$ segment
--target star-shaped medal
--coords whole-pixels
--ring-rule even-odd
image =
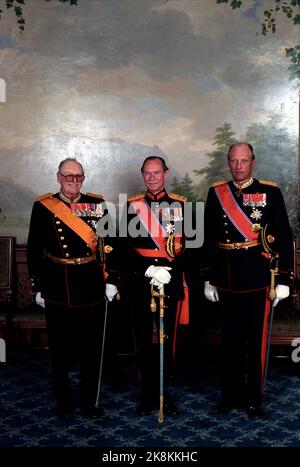
[[[174,225],[170,224],[172,223],[167,223],[165,227],[166,232],[170,235],[174,233],[175,229]]]
[[[262,212],[261,211],[257,209],[253,209],[253,211],[250,215],[251,218],[256,220],[260,220],[262,216]]]

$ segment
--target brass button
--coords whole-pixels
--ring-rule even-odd
[[[153,260],[156,262],[159,260],[156,258]]]
[[[60,239],[63,240],[66,238],[62,236],[61,235]]]
[[[60,228],[59,227],[58,232],[62,232],[62,228]]]
[[[225,241],[228,243],[230,243],[230,240],[228,239]]]
[[[63,247],[65,250],[68,246],[64,244]]]
[[[65,253],[65,257],[69,258],[68,257],[70,256],[69,253]]]
[[[57,226],[58,225],[61,223],[58,219],[56,222]]]

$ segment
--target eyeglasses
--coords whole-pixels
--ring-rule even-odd
[[[63,173],[59,172],[60,175],[63,176],[66,182],[72,182],[76,181],[77,182],[83,182],[85,178],[85,175],[81,174],[72,174],[64,175]]]

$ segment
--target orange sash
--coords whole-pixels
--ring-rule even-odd
[[[217,186],[214,188],[217,196],[223,209],[233,224],[237,229],[246,239],[251,240],[257,240],[259,236],[259,233],[252,230],[253,225],[251,221],[240,207],[236,201],[227,183]]]
[[[87,243],[93,252],[96,253],[97,245],[97,237],[91,227],[89,226],[80,218],[72,215],[71,209],[66,206],[63,202],[56,198],[52,196],[39,200],[39,202],[66,224],[69,227],[81,238]]]

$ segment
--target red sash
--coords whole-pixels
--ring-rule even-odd
[[[238,204],[233,195],[227,183],[214,187],[216,194],[223,209],[233,224],[242,235],[247,239],[251,241],[253,240],[257,240],[259,236],[259,233],[251,230],[253,224]]]
[[[164,257],[171,261],[175,259],[168,254],[165,247],[167,234],[161,225],[157,217],[148,205],[144,199],[140,200],[134,201],[132,203],[137,215],[156,244],[159,250],[154,252],[156,257]],[[189,289],[185,281],[184,274],[183,276],[184,298],[178,302],[176,322],[176,328],[178,322],[181,324],[189,324]],[[154,256],[153,254],[148,255],[144,249],[135,249],[138,251],[144,256]],[[175,352],[175,337],[174,340],[174,347],[173,351]],[[154,250],[147,250],[152,252]],[[142,253],[144,250],[145,254]]]
[[[266,367],[268,363],[267,360],[268,354],[267,356],[268,350],[268,341],[269,335],[272,331],[272,330],[269,326],[269,318],[270,314],[272,311],[272,304],[270,300],[269,295],[270,288],[268,287],[266,290],[266,300],[264,314],[264,318],[263,331],[261,349],[261,372],[262,390],[263,392],[264,383],[266,376]]]
[[[184,325],[188,325],[189,323],[189,289],[185,279],[185,275],[183,271],[182,275],[183,277],[184,299],[178,301],[176,313],[175,326],[174,332],[173,347],[172,349],[173,353],[173,359],[175,360],[176,349],[177,333],[178,323]]]
[[[63,202],[56,198],[51,196],[46,198],[38,200],[39,202],[60,219],[87,243],[93,252],[95,253],[97,248],[97,237],[91,227],[87,224],[80,218],[72,215],[71,209],[66,206]]]
[[[141,200],[134,201],[130,204],[132,204],[137,215],[141,221],[147,231],[157,246],[159,250],[159,254],[156,256],[164,257],[170,261],[175,259],[169,255],[166,250],[166,239],[168,235],[160,223],[158,218],[151,209],[148,205],[144,199]]]
[[[177,311],[178,320],[179,324],[181,324],[185,325],[189,324],[189,290],[188,286],[186,282],[184,273],[182,273],[183,278],[183,282],[184,298],[178,302]]]

